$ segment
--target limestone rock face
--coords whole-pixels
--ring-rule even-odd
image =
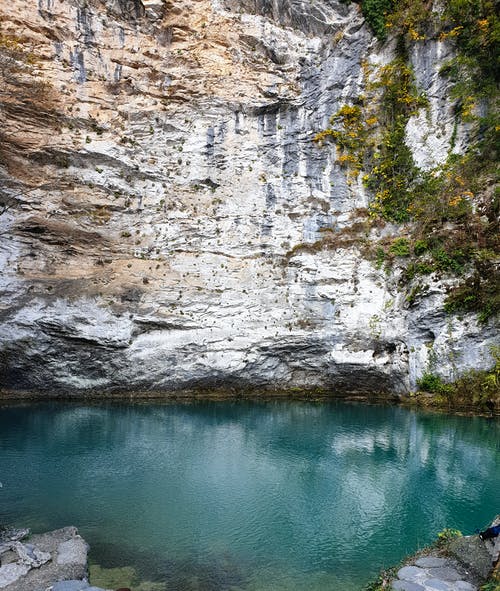
[[[341,105],[355,102],[367,86],[364,64],[386,64],[393,56],[394,44],[376,42],[356,5],[329,0],[234,1],[230,0],[11,0],[0,5],[3,88],[0,92],[0,176],[3,204],[0,217],[0,373],[3,389],[60,392],[127,390],[172,391],[198,387],[278,388],[322,386],[340,392],[408,391],[428,368],[448,377],[467,368],[489,366],[494,332],[479,326],[473,317],[446,317],[442,311],[447,282],[434,276],[426,292],[409,305],[399,287],[397,270],[389,277],[363,255],[363,243],[390,229],[359,231],[369,199],[360,179],[353,179],[338,165],[333,149],[320,148],[311,140]],[[417,163],[428,168],[445,159],[454,134],[454,150],[461,151],[468,141],[466,128],[454,129],[448,83],[437,74],[450,49],[441,44],[422,43],[411,54],[418,84],[428,93],[430,117],[410,121],[406,136]]]

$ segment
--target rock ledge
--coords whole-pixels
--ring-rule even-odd
[[[29,530],[19,530],[0,533],[0,589],[8,591],[105,591],[89,585],[88,578],[87,556],[88,546],[75,527],[66,527],[48,533],[33,535],[28,538]]]

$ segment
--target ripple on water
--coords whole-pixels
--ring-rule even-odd
[[[486,524],[497,510],[496,493],[500,485],[499,422],[473,418],[432,416],[392,407],[369,407],[347,404],[276,403],[202,403],[190,405],[38,405],[0,409],[1,520],[44,530],[75,523],[92,546],[91,555],[103,569],[132,568],[136,591],[165,591],[151,584],[166,586],[167,591],[304,591],[356,591],[382,567],[397,563],[402,556],[427,543],[444,526],[469,532]]]

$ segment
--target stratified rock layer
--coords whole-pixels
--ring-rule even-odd
[[[1,98],[2,137],[0,174],[9,206],[0,216],[0,308],[1,386],[6,390],[60,393],[119,390],[168,391],[198,388],[260,388],[321,387],[337,392],[407,392],[424,371],[434,371],[448,378],[467,368],[489,366],[494,332],[478,325],[474,317],[446,317],[442,311],[447,282],[432,276],[429,289],[410,305],[398,287],[398,269],[389,277],[363,256],[363,243],[391,229],[359,231],[369,199],[359,178],[353,178],[336,161],[334,150],[317,147],[311,140],[341,105],[356,102],[365,91],[367,64],[375,67],[393,58],[393,42],[380,47],[365,24],[357,4],[347,5],[331,0],[265,2],[125,0],[10,1],[0,6],[2,47],[30,53],[26,62],[17,61]],[[454,123],[448,82],[438,72],[451,50],[444,41],[417,42],[410,55],[420,89],[427,92],[430,103],[427,115],[410,119],[406,136],[417,163],[425,169],[445,160],[453,134],[455,150],[464,150],[468,131]]]

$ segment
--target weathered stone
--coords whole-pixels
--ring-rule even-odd
[[[415,561],[415,565],[423,568],[430,567],[439,567],[447,565],[450,561],[445,558],[434,556],[426,556],[422,557]]]
[[[395,591],[425,591],[425,587],[419,584],[413,582],[398,580],[392,583],[392,589]]]
[[[30,531],[28,528],[24,528],[20,529],[16,528],[0,528],[0,553],[2,547],[4,543],[22,540],[24,538],[29,535]]]
[[[10,551],[16,555],[16,561],[30,568],[37,568],[51,559],[50,553],[42,551],[31,544],[24,544],[18,541],[3,543],[2,548],[10,548]],[[8,561],[12,563],[12,560]]]
[[[442,566],[444,567],[429,568],[428,571],[432,577],[441,579],[445,581],[456,581],[462,579],[461,574],[455,569],[449,566]]]
[[[398,570],[398,577],[407,581],[411,581],[415,579],[421,578],[426,576],[426,570],[417,566],[405,566]]]
[[[59,565],[70,564],[79,564],[81,565],[86,564],[88,547],[84,540],[78,536],[72,539],[66,541],[60,544],[57,549],[57,556],[56,560]]]
[[[68,527],[43,534],[35,534],[30,539],[30,545],[38,551],[50,554],[52,560],[44,564],[39,568],[32,568],[26,567],[26,572],[14,582],[5,587],[5,591],[39,591],[52,585],[54,581],[77,580],[82,580],[87,576],[86,546],[74,527]],[[68,557],[72,556],[76,562],[65,562],[61,564],[57,563],[58,549],[67,542],[72,542],[62,547],[68,549],[68,552],[62,554]],[[85,551],[85,560],[81,563],[83,547]],[[69,552],[77,548],[78,552]]]
[[[454,589],[457,591],[477,591],[477,587],[468,582],[464,581],[458,581],[454,583]]]
[[[424,586],[427,591],[453,591],[453,588],[451,584],[441,579],[431,578],[424,581]]]
[[[0,565],[3,566],[10,563],[15,562],[17,561],[18,557],[17,553],[11,550],[7,550],[5,551],[0,553]]]
[[[400,579],[415,582],[419,582],[426,577],[427,573],[424,569],[414,566],[405,566],[398,571],[397,575]]]
[[[22,84],[3,89],[13,106],[20,88],[32,90],[31,101],[21,94],[18,109],[2,109],[2,160],[2,195],[13,203],[0,217],[0,340],[2,389],[57,394],[126,391],[193,391],[200,389],[319,387],[338,393],[408,392],[434,359],[440,359],[436,371],[446,378],[468,368],[485,368],[491,364],[490,348],[497,340],[495,326],[481,326],[472,314],[449,316],[442,309],[451,280],[432,275],[427,293],[416,298],[411,308],[399,287],[401,271],[396,260],[391,278],[362,255],[361,243],[397,232],[395,226],[360,234],[370,197],[360,178],[338,164],[334,148],[320,148],[312,139],[342,105],[357,103],[367,90],[366,66],[376,68],[395,57],[396,43],[377,44],[356,4],[325,0],[302,2],[175,1],[175,10],[166,10],[162,3],[121,0],[88,3],[12,0],[0,3],[2,34],[30,57],[34,46],[39,60],[33,74],[26,72]],[[451,54],[451,46],[436,39],[410,47],[409,54],[420,90],[428,93],[429,106],[407,124],[407,141],[417,162],[426,169],[465,147],[468,127],[456,121],[451,81],[438,73]]]
[[[462,563],[469,569],[476,573],[480,578],[485,579],[488,575],[492,567],[491,557],[484,543],[480,540],[478,536],[465,536],[452,540],[449,544],[449,551]]]
[[[52,588],[52,591],[80,591],[89,589],[89,582],[82,580],[67,580],[65,581],[56,582]]]
[[[29,567],[25,565],[17,563],[10,563],[0,568],[0,588],[8,587],[16,584],[19,579],[28,573]]]

